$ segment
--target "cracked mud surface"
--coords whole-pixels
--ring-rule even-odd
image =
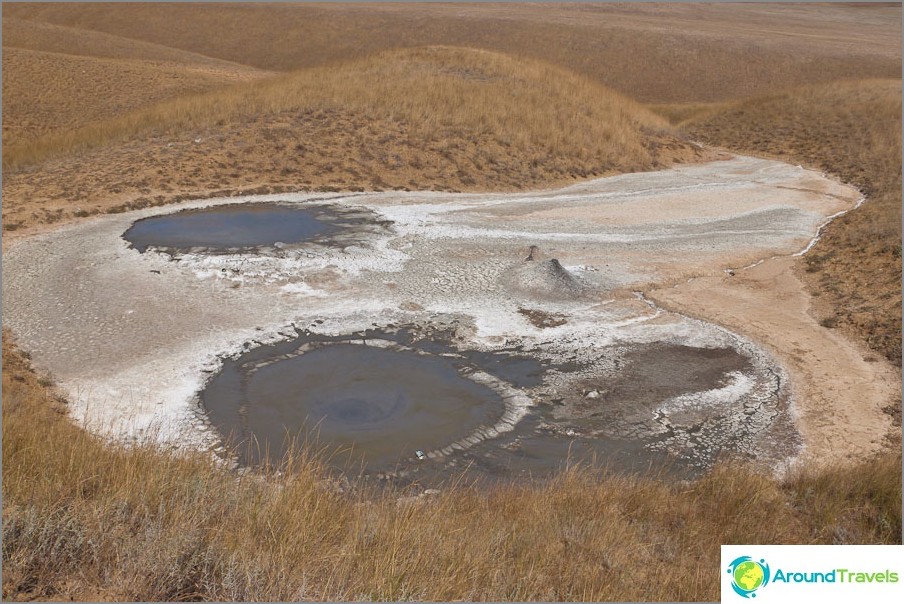
[[[247,371],[246,362],[276,347],[311,346],[314,341],[353,340],[370,329],[390,352],[423,355],[427,363],[449,358],[459,378],[511,403],[475,404],[481,418],[435,437],[434,445],[416,443],[373,464],[373,472],[428,474],[466,466],[488,475],[537,474],[585,453],[623,470],[665,463],[684,473],[704,470],[721,457],[744,457],[779,466],[800,450],[794,387],[780,362],[751,341],[714,324],[664,310],[632,292],[653,285],[666,285],[805,248],[825,218],[856,203],[858,192],[814,172],[765,159],[737,158],[728,161],[596,180],[560,190],[521,194],[380,193],[318,197],[315,204],[379,218],[347,232],[340,240],[321,239],[230,254],[193,250],[138,253],[121,236],[138,219],[164,213],[157,209],[104,217],[17,242],[5,253],[4,319],[40,367],[51,371],[71,399],[73,416],[93,429],[122,439],[152,437],[182,446],[222,449],[222,435],[241,421],[217,419],[203,386]],[[402,408],[363,403],[348,392],[321,416],[370,419],[373,424]],[[535,384],[499,374],[497,359],[525,357],[544,369]],[[165,212],[239,202],[309,204],[313,196],[298,194],[185,203]],[[435,370],[455,383],[456,377],[436,365]]]

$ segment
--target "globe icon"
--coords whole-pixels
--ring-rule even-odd
[[[734,570],[733,577],[735,584],[745,591],[750,592],[754,591],[763,584],[765,576],[762,566],[758,563],[752,560],[748,560],[738,565]]]

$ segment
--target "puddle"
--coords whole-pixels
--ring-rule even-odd
[[[193,209],[141,219],[135,222],[122,236],[133,248],[142,253],[152,249],[172,254],[182,252],[200,252],[226,254],[248,251],[260,252],[262,248],[284,248],[303,243],[326,243],[338,235],[345,233],[359,224],[374,224],[373,215],[360,210],[336,206],[303,205],[273,202],[218,205],[201,209]]]

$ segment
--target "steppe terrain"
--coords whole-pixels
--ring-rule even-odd
[[[901,4],[816,5],[135,5],[3,4],[3,593],[5,599],[716,599],[719,543],[901,543]],[[466,475],[437,493],[402,487],[354,489],[329,477],[323,458],[310,449],[262,473],[228,471],[205,454],[160,448],[156,432],[124,447],[79,427],[99,402],[90,395],[122,387],[159,417],[158,404],[134,389],[140,373],[153,393],[185,389],[193,314],[184,314],[186,285],[202,297],[219,291],[227,309],[213,319],[224,329],[249,329],[248,313],[279,323],[289,317],[278,307],[255,307],[252,294],[273,284],[234,285],[221,277],[191,285],[201,267],[158,259],[153,272],[116,235],[139,217],[227,198],[264,194],[299,202],[313,197],[359,203],[397,222],[401,236],[372,247],[372,280],[360,285],[376,306],[439,307],[444,289],[466,292],[452,312],[468,311],[469,288],[512,286],[507,256],[516,267],[536,238],[590,285],[621,277],[626,294],[612,306],[641,319],[655,306],[654,331],[704,322],[748,343],[788,376],[804,452],[781,476],[757,466],[730,462],[687,482],[651,475],[600,474],[579,465],[548,480],[477,489]],[[598,195],[613,183],[664,179],[675,173],[718,182],[720,165],[762,177],[775,196],[683,197],[626,198],[623,206],[583,202],[572,195]],[[605,334],[606,313],[554,299],[545,315],[524,314],[503,295],[468,337],[502,336],[511,325],[537,340]],[[137,309],[144,339],[131,340],[120,302],[152,280],[166,292]],[[384,283],[395,247],[424,262],[391,288]],[[707,245],[696,255],[656,231],[658,223]],[[348,305],[360,291],[326,278],[320,286]],[[648,246],[632,255],[604,236],[626,232]],[[742,235],[713,240],[703,226],[722,218]],[[418,241],[440,226],[456,232],[442,247]],[[760,223],[749,218],[753,210],[791,212]],[[447,270],[426,293],[419,285],[433,270]],[[568,325],[532,324],[539,317],[568,317]],[[129,345],[157,353],[117,357]],[[126,396],[106,398],[128,415]],[[609,258],[620,268],[592,272]],[[826,217],[850,209],[820,229]]]

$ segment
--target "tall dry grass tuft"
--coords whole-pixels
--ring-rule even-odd
[[[800,473],[781,483],[745,468],[726,466],[695,482],[675,483],[653,477],[607,476],[576,466],[545,483],[500,486],[481,491],[464,481],[435,495],[416,496],[395,490],[338,490],[315,457],[303,456],[281,472],[237,474],[200,455],[178,455],[147,445],[112,447],[70,423],[64,410],[32,372],[26,359],[5,338],[3,361],[3,598],[76,598],[134,600],[451,599],[488,600],[714,600],[717,595],[720,543],[858,543],[901,542],[900,454],[848,469]]]
[[[902,459],[899,453],[882,456],[867,464],[835,468],[816,474],[801,472],[788,478],[785,488],[794,494],[794,503],[798,510],[811,516],[813,539],[824,543],[863,543],[875,538],[884,543],[900,542],[902,531],[901,511],[902,503]]]
[[[900,80],[861,80],[804,88],[726,105],[695,109],[698,116],[683,122],[682,128],[693,138],[741,152],[768,155],[822,169],[860,188],[869,199],[860,209],[832,222],[822,239],[806,257],[805,276],[818,296],[816,307],[828,325],[839,325],[855,334],[875,350],[901,366],[901,236],[902,160],[901,121],[902,101]],[[674,117],[681,114],[674,109],[669,110]]]

